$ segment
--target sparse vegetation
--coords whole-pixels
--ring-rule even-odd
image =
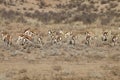
[[[99,9],[100,6],[97,7],[96,4],[98,4],[98,1],[93,1],[89,0],[88,3],[86,1],[80,0],[81,1],[77,0],[70,0],[68,3],[64,4],[58,3],[60,4],[56,4],[56,9],[60,9],[62,11],[56,12],[54,10],[50,11],[42,11],[38,9],[37,10],[30,7],[29,9],[28,7],[28,10],[32,11],[32,12],[28,12],[27,10],[27,7],[23,7],[24,13],[22,14],[26,14],[23,16],[27,17],[26,16],[33,19],[36,19],[44,23],[51,23],[52,20],[54,24],[55,23],[64,23],[62,22],[66,23],[77,22],[77,21],[82,22],[85,24],[90,24],[95,23],[98,18],[101,22],[101,25],[106,25],[110,24],[110,21],[113,20],[113,16],[114,18],[118,18],[120,14],[116,11],[113,10],[114,7],[114,10],[117,6],[118,8],[119,3],[110,1],[108,0],[101,0],[101,5],[110,4],[106,6],[108,7],[106,7],[100,8],[100,11]],[[40,9],[47,7],[46,8],[48,7],[46,6],[51,4],[47,4],[44,0],[38,0]],[[6,12],[4,9],[5,14],[3,13],[4,15],[1,16],[6,16],[7,14],[7,13],[13,17],[18,16],[18,15],[15,15],[16,11],[10,10]],[[25,3],[25,1],[20,1],[23,3]],[[0,3],[3,3],[3,1],[0,1]],[[109,17],[104,17],[104,16],[108,16]],[[103,10],[107,9],[106,10],[106,11]],[[51,7],[50,5],[49,7]],[[34,11],[34,14],[33,12]],[[12,13],[14,14],[11,14]]]
[[[0,80],[119,80],[120,78],[120,63],[119,65],[120,59],[119,49],[120,45],[120,31],[119,33],[120,25],[120,0],[49,0],[0,0],[0,34],[4,31],[8,33],[4,36],[0,36]],[[5,46],[5,40],[8,44],[8,38],[5,36],[9,34],[12,38],[12,43],[9,48],[9,46]],[[102,36],[103,32],[108,32],[107,41],[102,41]],[[90,45],[86,45],[86,32],[90,33],[89,41]],[[112,36],[117,36],[116,46],[112,45]],[[24,34],[25,30],[29,29],[33,32],[32,36],[29,34]],[[23,43],[25,40],[25,43],[17,44],[18,38],[22,36]],[[75,45],[69,44],[71,41],[71,37],[74,38]],[[53,31],[50,36],[48,30]],[[7,38],[5,39],[2,38]]]

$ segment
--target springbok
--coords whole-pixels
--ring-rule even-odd
[[[88,35],[86,37],[86,43],[89,47],[90,43],[91,37],[92,36]]]
[[[59,32],[61,35],[64,35],[64,33],[62,29],[60,29]]]
[[[104,32],[102,37],[102,41],[107,41],[108,40],[107,36],[108,38],[108,32]]]
[[[51,44],[55,43],[56,44],[62,40],[61,36],[53,35],[51,37]]]
[[[35,38],[34,36],[34,41],[35,43],[43,45],[44,44],[43,40],[43,36],[40,34],[36,34]]]
[[[20,34],[18,37],[17,42],[16,43],[20,45],[24,45],[26,40],[25,39],[24,34]]]
[[[114,46],[116,45],[118,38],[117,34],[116,36],[115,34],[112,38],[112,42]]]
[[[62,34],[61,36],[62,32],[61,34],[62,31],[59,32],[50,30],[48,32],[49,37],[50,35],[51,40],[51,44],[60,42],[62,39]]]
[[[24,45],[28,42],[32,42],[32,37],[29,36],[24,34],[20,34],[18,37],[17,42],[17,44],[22,45]]]
[[[11,35],[6,32],[2,32],[1,35],[2,33],[1,37],[2,35],[2,40],[3,40],[6,46],[10,46],[12,43],[12,39]]]
[[[75,35],[71,35],[71,37],[69,43],[69,44],[74,45],[75,45]]]
[[[51,43],[52,45],[52,43],[56,43],[57,41],[55,39],[55,35],[53,31],[52,30],[48,30],[48,35],[50,39]]]
[[[24,35],[27,35],[31,37],[34,36],[35,32],[34,34],[34,30],[33,32],[30,28],[26,28],[28,29],[24,30]]]
[[[86,43],[89,47],[90,44],[91,36],[90,32],[87,31],[86,34]]]
[[[72,34],[72,32],[66,32],[64,35],[65,38],[67,38],[71,36]]]
[[[48,30],[48,35],[51,35],[49,36],[53,35],[53,31],[52,30]]]
[[[54,41],[57,43],[61,41],[62,39],[62,37],[58,35],[56,35]]]

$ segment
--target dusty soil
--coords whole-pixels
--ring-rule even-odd
[[[22,49],[15,47],[15,45],[10,47],[10,48],[4,46],[3,41],[0,41],[0,49],[1,53],[0,54],[0,80],[55,80],[59,79],[64,80],[74,80],[78,79],[83,80],[111,80],[119,80],[120,78],[120,71],[119,66],[120,68],[120,55],[119,42],[116,46],[112,46],[110,42],[103,43],[99,38],[91,43],[95,43],[90,45],[92,46],[88,46],[83,43],[82,40],[84,40],[84,36],[82,33],[81,37],[76,40],[76,45],[70,45],[66,43],[59,44],[55,44],[51,45],[49,41],[46,40],[48,36],[44,37],[44,42],[45,42],[44,46],[38,47],[36,48],[32,47],[24,49]],[[17,33],[17,29],[15,30],[14,31],[14,27],[7,31],[12,32],[12,37],[16,32],[16,36],[15,36],[13,41],[16,41],[18,32]],[[43,29],[44,30],[48,31],[47,30],[48,28]],[[90,29],[88,30],[94,30],[94,28]],[[99,31],[102,29],[95,29]],[[42,28],[39,28],[40,31],[41,30]],[[5,29],[7,30],[6,26]],[[77,32],[77,31],[78,30],[74,31]],[[16,43],[14,42],[13,42],[14,44]]]
[[[118,0],[62,0],[24,0],[14,2],[14,0],[9,4],[9,0],[5,3],[3,0],[0,0],[0,32],[3,30],[8,32],[12,36],[13,40],[13,45],[10,47],[6,47],[0,36],[0,80],[120,80],[120,38],[119,38],[116,46],[112,46],[111,39],[114,34],[120,35],[120,1]],[[42,35],[44,44],[45,45],[37,47],[30,46],[26,48],[20,47],[15,44],[19,34],[23,33],[25,29],[29,28],[29,27],[37,33]],[[66,32],[71,31],[77,36],[75,45],[71,45],[66,42],[57,44],[50,44],[50,41],[46,32],[51,29],[62,29]],[[93,39],[90,43],[90,47],[85,44],[85,31],[90,31],[96,39]],[[102,32],[107,30],[109,34],[107,43],[101,40]]]

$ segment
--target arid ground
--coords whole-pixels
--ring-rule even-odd
[[[13,46],[9,47],[6,47],[0,36],[0,80],[120,80],[120,37],[114,47],[112,44],[111,39],[114,34],[120,35],[120,0],[15,0],[0,0],[0,32],[4,30],[9,33],[12,37]],[[15,44],[19,34],[23,33],[23,31],[28,28],[30,28],[43,37],[43,42],[46,44],[35,47],[30,46],[26,48],[22,48]],[[49,29],[61,29],[66,32],[71,31],[77,36],[75,45],[71,45],[66,42],[58,44],[51,44],[47,34]],[[91,40],[90,47],[85,44],[85,31],[91,31],[96,38],[97,39]],[[103,31],[108,31],[108,41],[105,42],[101,40],[101,38]]]

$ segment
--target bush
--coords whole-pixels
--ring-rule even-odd
[[[109,0],[101,0],[101,4],[105,4],[109,3]]]
[[[98,17],[98,15],[94,13],[84,13],[81,15],[76,15],[73,20],[74,21],[81,21],[85,24],[90,24],[94,22],[95,22]]]
[[[110,7],[113,8],[117,7],[119,5],[116,3],[110,3]]]
[[[44,0],[40,0],[39,3],[39,8],[42,8],[46,6],[46,2],[45,4]]]
[[[33,18],[32,17],[32,13],[28,12],[26,12],[25,11],[24,16],[29,17]]]
[[[1,12],[1,17],[3,17],[3,18],[12,20],[16,18],[15,17],[16,13],[12,10],[7,11],[5,10],[1,11],[2,13]]]
[[[6,19],[10,20],[11,21],[15,20],[16,18],[22,15],[22,13],[13,11],[14,10],[10,10],[8,11],[4,9],[3,9],[1,10],[0,11],[0,17]]]
[[[17,18],[17,22],[26,23],[27,23],[27,20],[24,20],[26,19],[22,16],[21,16]]]
[[[33,8],[29,8],[30,12],[31,11],[35,10]]]
[[[27,10],[24,6],[23,9],[23,10]]]
[[[3,4],[4,2],[4,0],[0,0],[0,4]]]

